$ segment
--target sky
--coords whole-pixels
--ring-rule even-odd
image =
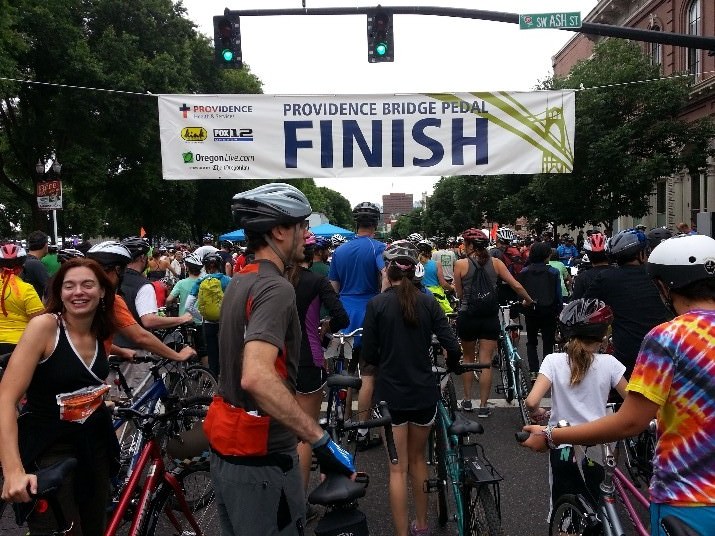
[[[551,57],[576,34],[560,30],[520,30],[518,25],[479,20],[419,15],[397,15],[393,17],[395,62],[373,64],[367,62],[366,15],[344,16],[280,16],[240,17],[243,61],[263,83],[263,93],[277,95],[384,94],[469,91],[528,91],[552,74]],[[424,192],[429,196],[439,177],[372,177],[361,179],[315,179],[316,184],[337,190],[353,205],[366,200],[382,205],[382,195],[392,192],[412,193],[416,202]],[[597,4],[599,0],[469,0],[389,0],[383,6],[437,6],[519,13],[581,12],[583,19]],[[225,7],[237,10],[302,8],[301,0],[236,0],[229,5],[226,0],[182,0],[188,14],[203,34],[213,36],[212,17],[223,13]],[[377,2],[334,0],[305,0],[307,8],[332,7],[375,6]]]

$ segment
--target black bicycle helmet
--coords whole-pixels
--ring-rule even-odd
[[[207,253],[203,258],[203,265],[207,267],[213,265],[217,267],[221,266],[223,262],[223,258],[217,253],[213,252],[214,253]]]
[[[559,328],[563,336],[568,339],[576,337],[580,338],[597,339],[602,339],[606,335],[608,327],[613,320],[613,313],[610,307],[600,300],[594,299],[578,299],[572,301],[565,305],[559,317]]]
[[[646,237],[648,242],[648,245],[651,250],[658,246],[662,241],[673,237],[673,233],[668,229],[664,227],[660,227],[652,229],[646,233]]]
[[[377,226],[381,215],[380,209],[374,204],[370,202],[362,202],[355,206],[352,211],[353,217],[356,223],[360,225]]]
[[[148,254],[150,247],[149,243],[145,240],[139,237],[134,236],[125,238],[121,241],[121,245],[125,246],[129,251],[133,260],[142,255]]]
[[[271,229],[279,225],[297,223],[306,219],[312,211],[309,201],[301,191],[290,185],[283,183],[270,183],[245,192],[238,193],[233,197],[232,210],[236,222],[244,229],[259,233],[266,233]]]
[[[400,240],[393,243],[386,247],[385,251],[383,253],[384,259],[389,262],[394,262],[400,264],[406,265],[410,264],[414,266],[418,264],[418,250],[412,243],[406,240]]]
[[[645,249],[647,245],[647,240],[646,236],[642,231],[634,229],[628,229],[620,232],[608,240],[606,249],[608,254],[617,261],[620,259],[626,259],[634,257],[641,251]]]
[[[106,241],[95,245],[90,248],[87,253],[86,257],[93,259],[103,266],[107,267],[118,266],[125,266],[134,259],[129,249],[119,242],[113,241]]]
[[[416,245],[417,250],[424,255],[431,256],[432,250],[434,249],[433,245],[430,241],[426,240],[420,240]]]
[[[652,278],[660,281],[672,290],[680,289],[694,282],[715,277],[715,240],[705,235],[677,235],[661,243],[651,252],[647,264],[647,271]]]
[[[27,254],[25,249],[13,243],[7,243],[0,246],[0,268],[14,268],[23,266],[27,258]]]
[[[65,248],[67,249],[62,249],[57,252],[58,262],[63,263],[73,258],[80,258],[85,257],[84,253],[76,249],[70,248]]]

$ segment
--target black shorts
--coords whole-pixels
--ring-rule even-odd
[[[457,319],[457,334],[460,339],[464,341],[491,340],[499,340],[500,328],[499,318],[497,314],[489,316],[474,316],[460,310]]]
[[[411,424],[419,426],[430,426],[433,424],[436,417],[437,408],[436,404],[427,408],[415,410],[390,410],[393,426],[401,426],[405,424]]]
[[[298,369],[296,384],[296,392],[300,394],[310,394],[318,391],[323,388],[327,380],[327,373],[324,368],[311,365],[306,366],[299,366]]]

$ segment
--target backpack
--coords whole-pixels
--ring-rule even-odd
[[[524,267],[525,263],[524,259],[519,251],[516,248],[510,247],[503,252],[502,259],[510,273],[515,277],[521,272]]]
[[[484,267],[479,267],[473,259],[469,258],[469,261],[474,264],[475,270],[471,284],[469,298],[467,304],[467,312],[472,315],[477,316],[487,316],[496,314],[499,308],[499,304],[496,286],[492,284],[487,275]],[[487,262],[492,262],[490,258]]]
[[[208,277],[200,283],[197,299],[197,308],[204,319],[213,322],[219,322],[221,306],[224,294],[220,278]]]
[[[549,270],[549,265],[543,264],[531,264],[527,271],[522,271],[519,275],[518,280],[526,290],[531,298],[536,302],[539,309],[549,308],[555,305],[556,301],[555,291],[557,282],[557,276]]]

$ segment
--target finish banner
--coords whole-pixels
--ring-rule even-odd
[[[289,96],[252,95],[159,95],[159,111],[163,177],[168,180],[217,179],[258,179],[394,176],[427,176],[569,173],[573,169],[575,118],[575,93],[571,91],[537,91],[531,92],[493,92],[380,95]]]

